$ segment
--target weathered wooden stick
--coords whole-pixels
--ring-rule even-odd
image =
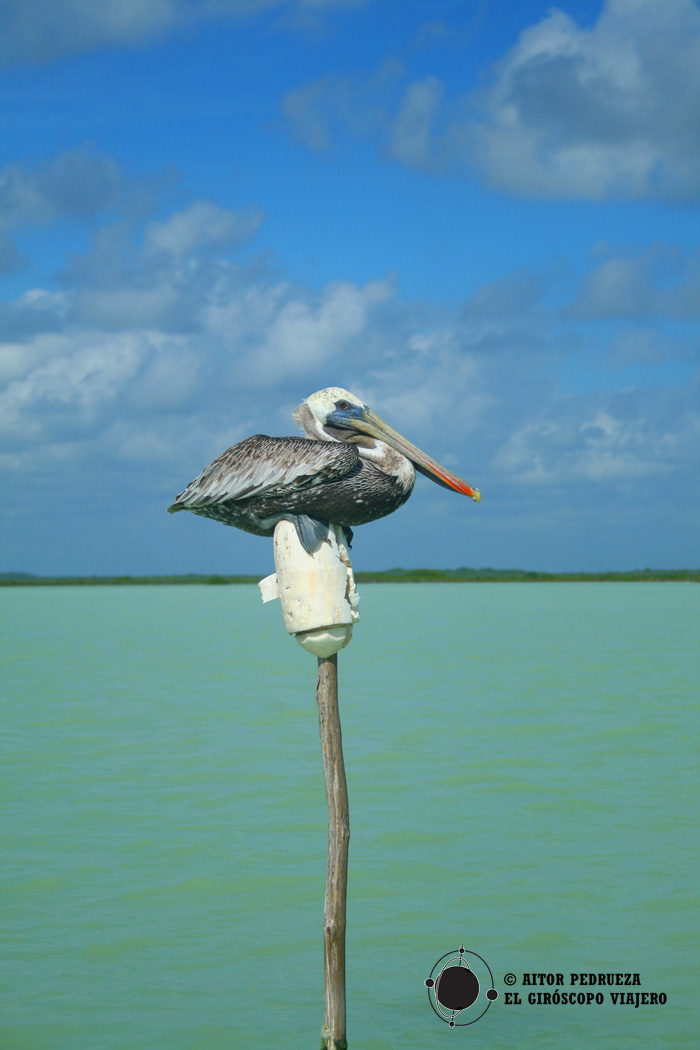
[[[338,702],[337,673],[337,653],[325,658],[318,658],[317,698],[322,756],[328,806],[328,824],[329,830],[324,919],[324,984],[325,1006],[321,1045],[322,1050],[347,1050],[346,1031],[345,964],[346,902],[349,836],[349,812]]]

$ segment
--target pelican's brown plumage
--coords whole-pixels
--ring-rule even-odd
[[[438,483],[480,501],[480,493],[397,434],[354,395],[341,388],[328,388],[308,397],[294,413],[294,420],[308,436],[275,438],[264,435],[252,436],[224,451],[175,499],[168,512],[187,510],[262,536],[271,536],[279,520],[293,520],[303,546],[310,552],[325,535],[329,522],[341,526],[350,534],[350,528],[389,515],[406,501],[413,490],[416,468]]]

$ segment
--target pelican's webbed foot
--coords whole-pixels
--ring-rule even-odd
[[[307,553],[312,554],[322,541],[328,539],[329,523],[321,519],[316,519],[304,514],[291,515],[291,520],[295,526],[299,540]]]
[[[304,549],[309,554],[313,554],[323,540],[330,541],[329,536],[330,524],[326,519],[314,518],[305,514],[294,514],[288,513],[260,519],[259,524],[263,527],[273,529],[279,521],[284,520],[294,525],[299,540]],[[345,530],[351,538],[351,530]]]

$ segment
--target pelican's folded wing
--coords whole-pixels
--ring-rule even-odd
[[[272,438],[265,435],[255,435],[231,447],[220,455],[193,481],[177,497],[169,512],[206,506],[230,500],[245,499],[260,495],[270,496],[281,495],[285,490],[303,488],[343,478],[357,470],[360,464],[358,452],[355,446],[337,442],[316,441],[301,437]]]

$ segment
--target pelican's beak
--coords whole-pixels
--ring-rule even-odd
[[[454,490],[467,496],[478,503],[482,499],[479,490],[470,486],[461,478],[438,463],[404,438],[366,406],[353,418],[348,416],[344,425],[349,425],[358,430],[384,442],[408,458],[419,471],[438,484]]]

